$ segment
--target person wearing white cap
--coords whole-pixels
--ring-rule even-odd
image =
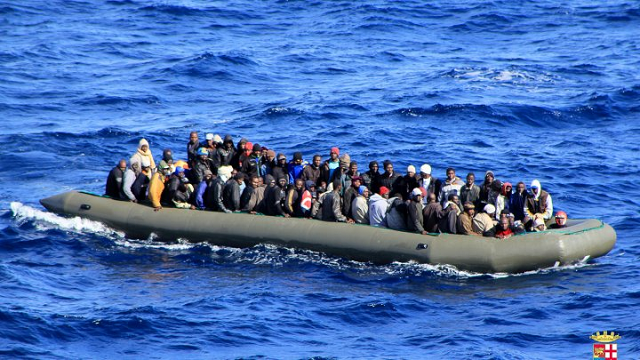
[[[495,226],[497,222],[494,217],[495,211],[495,205],[487,204],[484,208],[484,212],[477,214],[473,219],[473,231],[477,233],[482,234],[490,230]]]
[[[423,210],[422,199],[423,195],[420,188],[414,188],[411,192],[411,197],[410,201],[408,205],[408,230],[410,231],[419,233],[426,236],[427,232],[424,228],[423,223]]]
[[[427,192],[427,196],[424,197],[423,201],[423,205],[427,206],[428,200],[429,194],[435,194],[436,198],[440,194],[441,186],[441,181],[438,179],[432,176],[432,167],[428,164],[423,164],[420,168],[420,175],[418,179],[418,186],[424,188]]]
[[[407,166],[407,174],[403,176],[398,180],[397,191],[401,193],[404,199],[409,199],[410,195],[414,188],[419,188],[418,181],[416,174],[416,168],[412,165]]]

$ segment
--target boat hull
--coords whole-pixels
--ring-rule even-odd
[[[155,212],[152,207],[125,201],[120,201],[83,192],[71,191],[41,200],[41,204],[50,211],[65,215],[77,216],[104,223],[114,229],[124,232],[129,238],[146,239],[153,234],[159,241],[172,241],[178,239],[186,239],[191,242],[207,242],[215,245],[242,248],[264,243],[308,249],[327,253],[358,261],[369,261],[378,264],[413,261],[432,264],[449,264],[463,270],[493,273],[501,272],[516,273],[580,261],[587,257],[594,258],[607,254],[615,245],[616,233],[612,227],[597,220],[570,220],[568,227],[561,230],[526,234],[504,239],[448,234],[423,235],[362,225],[328,222],[307,219],[275,217],[240,213],[227,213],[167,208]]]

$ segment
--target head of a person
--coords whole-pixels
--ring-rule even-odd
[[[287,183],[287,179],[284,177],[279,177],[277,181],[278,186],[279,186],[284,189]]]
[[[255,175],[251,177],[250,182],[251,186],[254,188],[256,188],[260,186],[261,180],[260,182],[261,178],[259,176],[255,176]]]
[[[546,230],[545,222],[540,219],[536,219],[533,224],[533,227],[535,231],[542,231]]]
[[[167,164],[161,164],[160,171],[162,175],[166,176],[170,175],[170,166]]]
[[[196,131],[192,131],[191,133],[190,131],[190,143],[195,144],[199,139],[198,133]]]
[[[234,180],[240,185],[242,185],[244,183],[245,175],[241,172],[239,172],[234,175]]]
[[[303,156],[301,152],[295,152],[293,156],[293,158],[294,164],[299,165],[301,165],[303,162]]]
[[[411,197],[413,201],[418,202],[422,201],[423,196],[422,191],[418,188],[414,188],[411,193]]]
[[[510,211],[507,209],[503,209],[500,214],[500,215],[501,220],[503,218],[508,218],[510,214]]]
[[[383,163],[383,165],[384,169],[387,174],[392,174],[393,172],[393,165],[391,161],[389,160],[385,160]]]
[[[496,210],[495,206],[491,204],[486,204],[484,208],[484,212],[491,216],[492,218],[495,214]]]
[[[197,152],[198,157],[203,161],[207,159],[209,154],[207,149],[203,147],[200,147]]]
[[[287,159],[286,161],[286,157],[283,153],[279,153],[277,158],[278,164],[278,165],[282,166],[286,165]]]
[[[241,152],[245,150],[245,145],[247,144],[248,140],[249,139],[243,138],[238,142],[237,146],[237,150]]]
[[[118,167],[121,171],[125,171],[127,166],[126,160],[122,159],[118,162]]]
[[[558,226],[565,226],[567,221],[567,214],[563,211],[557,211],[555,217],[555,221]]]
[[[130,168],[135,172],[138,173],[140,170],[140,163],[138,162],[133,162],[130,164]]]
[[[307,180],[305,183],[305,189],[311,192],[315,192],[316,190],[316,186],[315,182],[311,180]]]
[[[524,193],[526,190],[526,184],[525,186],[524,182],[518,182],[516,186],[516,191],[520,194]]]
[[[205,182],[206,181],[210,181],[212,179],[213,175],[213,173],[209,170],[205,170],[203,173]]]
[[[537,180],[533,180],[530,187],[533,194],[537,196],[539,194],[541,186],[539,181]]]
[[[313,156],[313,158],[312,162],[314,167],[316,168],[320,166],[322,159],[323,158],[319,155],[317,154]]]
[[[488,184],[494,183],[493,182],[495,178],[493,171],[486,171],[485,176],[485,182]]]
[[[258,145],[257,143],[253,145],[252,151],[255,157],[260,157],[262,154],[262,148],[259,143]]]
[[[340,152],[338,147],[332,147],[330,150],[330,157],[331,161],[337,161],[339,157]]]
[[[475,174],[472,172],[471,172],[467,174],[466,178],[466,182],[467,186],[470,186],[474,184],[475,182]]]
[[[168,163],[171,164],[173,163],[172,150],[168,148],[163,150],[163,160]]]
[[[362,178],[359,176],[354,176],[351,178],[352,182],[352,186],[357,189],[362,185]]]
[[[234,146],[233,140],[231,136],[232,135],[225,135],[223,142],[224,147],[228,150],[232,149]]]
[[[407,176],[411,178],[415,177],[416,171],[415,167],[413,165],[409,165],[407,168]]]
[[[384,198],[388,199],[389,197],[389,189],[387,187],[383,186],[381,186],[379,190],[379,195],[383,197]]]
[[[275,151],[271,150],[268,150],[267,153],[266,157],[269,162],[271,162],[276,158],[276,154]]]
[[[427,179],[431,177],[431,174],[432,170],[430,165],[428,164],[423,164],[420,168],[420,174],[422,178]]]
[[[501,230],[505,231],[509,229],[510,225],[509,219],[508,217],[504,217],[500,219],[500,224],[499,222],[500,228]]]
[[[340,192],[342,189],[342,184],[340,180],[339,179],[335,179],[332,184],[333,184],[333,190],[336,192]]]
[[[343,168],[343,171],[348,171],[350,162],[351,162],[349,154],[346,153],[339,157],[339,165],[342,170]]]
[[[434,194],[436,193],[429,193],[427,197],[428,198],[428,202],[431,203],[436,203],[437,199],[436,195]]]
[[[295,188],[298,190],[302,190],[304,187],[304,180],[303,180],[299,178],[295,180]]]
[[[369,169],[371,172],[372,173],[377,173],[379,169],[379,165],[377,161],[371,161],[369,164]]]
[[[147,140],[143,138],[139,141],[138,148],[143,152],[147,152],[149,149],[149,144]]]
[[[502,184],[501,194],[504,196],[510,197],[510,196],[512,192],[512,185],[510,182],[506,182]]]
[[[464,210],[464,212],[473,217],[475,213],[475,206],[473,203],[473,202],[468,201],[463,204]]]
[[[448,197],[448,201],[450,202],[457,203],[459,202],[459,198],[457,194],[450,194]]]
[[[184,177],[185,177],[185,169],[180,166],[176,167],[176,168],[174,172],[174,176],[175,175],[181,178]]]
[[[208,146],[214,147],[215,146],[214,139],[214,134],[212,133],[208,133],[205,135],[205,139],[206,141]]]
[[[352,174],[356,174],[358,170],[358,165],[356,161],[351,161],[349,165],[349,170]]]
[[[363,196],[366,198],[370,197],[369,196],[369,190],[366,186],[362,185],[361,184],[358,188],[358,191],[359,195]]]
[[[456,176],[455,169],[450,167],[446,169],[446,175],[448,180],[454,180]]]

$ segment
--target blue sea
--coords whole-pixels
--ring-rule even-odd
[[[593,359],[591,334],[608,329],[623,336],[617,342],[620,359],[640,359],[640,2],[619,0],[453,1],[291,1],[1,0],[0,5],[0,293],[0,359]],[[538,179],[552,196],[555,208],[574,218],[599,218],[615,227],[619,240],[607,257],[515,275],[470,273],[449,266],[396,263],[382,266],[351,261],[302,249],[264,245],[241,249],[183,242],[166,244],[150,239],[131,239],[100,223],[48,213],[38,199],[73,189],[102,193],[108,172],[120,158],[129,158],[143,136],[158,160],[166,147],[185,159],[189,131],[243,137],[289,155],[301,150],[307,160],[337,145],[365,170],[369,161],[391,159],[399,171],[428,162],[441,179],[450,165],[462,176],[493,170],[499,180],[514,182]]]

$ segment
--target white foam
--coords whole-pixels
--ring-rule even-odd
[[[124,234],[114,230],[102,223],[78,217],[68,218],[57,215],[56,214],[40,210],[18,202],[11,202],[10,207],[14,217],[19,221],[28,221],[32,220],[36,222],[35,227],[40,230],[46,230],[54,228],[82,233],[94,233],[104,235],[114,235],[123,239]]]

